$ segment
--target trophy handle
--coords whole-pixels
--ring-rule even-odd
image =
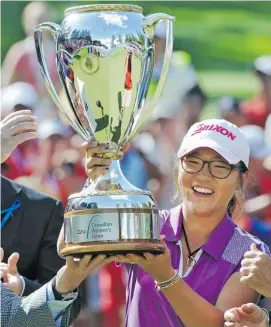
[[[165,20],[166,22],[166,41],[165,52],[162,69],[159,81],[156,88],[154,95],[147,111],[152,110],[157,102],[159,98],[166,80],[167,74],[169,70],[172,52],[173,50],[173,22],[175,21],[175,17],[162,13],[157,13],[146,16],[143,23],[143,29],[146,35],[153,38],[154,32],[156,27],[159,22]]]
[[[67,114],[65,109],[62,104],[58,94],[51,79],[48,69],[44,54],[43,45],[42,32],[45,30],[51,33],[51,34],[56,44],[57,38],[57,34],[60,28],[60,25],[51,22],[47,22],[39,25],[35,28],[34,33],[34,37],[36,50],[41,72],[44,79],[46,87],[52,98],[62,114],[66,117],[73,128],[82,136],[82,133],[78,126],[74,122]]]
[[[161,94],[164,85],[166,80],[167,74],[169,70],[171,58],[173,47],[173,22],[175,21],[175,17],[162,13],[157,13],[146,16],[143,21],[143,30],[147,38],[153,39],[154,33],[156,27],[159,22],[165,20],[166,22],[166,41],[165,52],[161,74],[153,96],[149,104],[143,110],[138,119],[137,125],[131,133],[128,138],[125,142],[126,142],[134,136],[135,136],[152,111],[156,104]]]

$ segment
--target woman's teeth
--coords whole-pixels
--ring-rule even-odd
[[[192,189],[198,193],[207,194],[212,194],[215,192],[211,190],[206,188],[198,187],[193,187]]]

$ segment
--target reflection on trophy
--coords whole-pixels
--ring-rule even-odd
[[[86,253],[105,253],[109,255],[117,253],[141,253],[145,252],[160,253],[163,249],[159,242],[160,226],[160,219],[155,201],[151,193],[137,188],[127,181],[120,170],[119,162],[121,149],[138,131],[149,116],[160,95],[169,67],[173,44],[173,17],[160,13],[143,17],[142,8],[134,5],[110,4],[100,4],[75,7],[67,9],[61,26],[53,23],[43,23],[36,28],[34,35],[38,59],[47,88],[62,114],[67,118],[71,126],[87,141],[94,139],[100,144],[108,145],[108,152],[102,156],[113,160],[108,173],[91,181],[87,181],[82,191],[69,197],[64,220],[65,246],[61,251],[61,255],[78,255]],[[160,80],[155,93],[151,100],[147,102],[147,94],[152,75],[154,63],[154,31],[158,22],[166,20],[167,38],[165,56]],[[67,105],[63,106],[49,76],[43,51],[42,36],[43,29],[51,32],[56,44],[57,68],[65,93]]]

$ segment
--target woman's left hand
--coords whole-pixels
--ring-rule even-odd
[[[144,253],[143,256],[138,255],[134,254],[120,255],[116,255],[116,261],[121,262],[129,263],[138,265],[142,269],[153,277],[155,281],[161,282],[165,281],[173,277],[175,273],[175,271],[171,264],[171,257],[170,252],[166,245],[165,240],[165,236],[160,236],[160,244],[164,246],[165,250],[164,253],[158,255],[154,255],[150,253]]]

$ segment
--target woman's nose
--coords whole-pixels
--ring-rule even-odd
[[[213,177],[210,172],[209,167],[207,162],[205,162],[203,167],[201,171],[197,174],[199,178],[207,180],[205,179],[208,179],[209,180],[213,178]]]

